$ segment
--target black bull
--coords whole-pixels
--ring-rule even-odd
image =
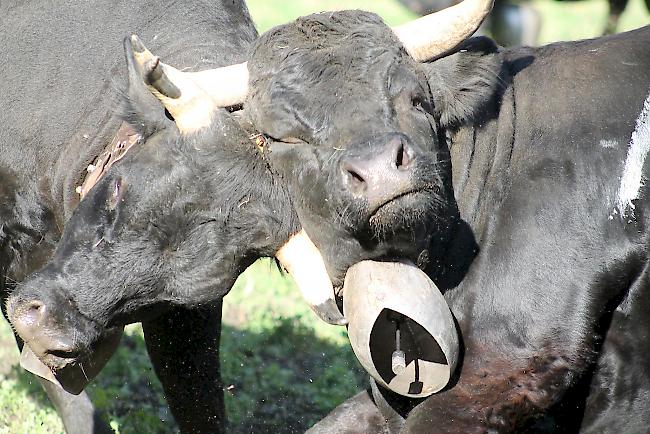
[[[352,75],[359,81],[342,83],[336,74],[321,74],[325,68],[304,65],[326,85],[354,90],[337,101],[298,80],[310,75],[281,63],[302,59],[274,54],[272,49],[292,49],[303,41],[289,39],[291,25],[260,40],[249,61],[252,88],[247,103],[250,117],[260,131],[285,142],[300,139],[310,145],[272,145],[271,165],[287,178],[300,221],[324,252],[332,280],[340,283],[347,265],[368,256],[408,257],[419,262],[443,291],[456,317],[464,344],[464,357],[455,383],[447,390],[420,403],[375,390],[375,407],[364,393],[323,421],[314,431],[343,432],[351,422],[388,420],[391,429],[405,432],[519,430],[523,428],[555,430],[641,430],[647,422],[647,360],[644,288],[645,272],[644,189],[634,170],[643,174],[644,130],[647,125],[648,57],[642,48],[650,37],[647,29],[593,42],[569,43],[532,50],[497,51],[488,40],[472,40],[447,57],[419,66],[409,63],[381,23],[365,15],[363,20],[353,19],[337,30],[382,37],[380,44],[395,44],[392,63],[373,62],[378,50],[352,60],[367,62],[369,74]],[[437,221],[431,225],[391,208],[379,215],[378,228],[363,219],[367,207],[320,224],[315,216],[333,217],[319,199],[328,183],[319,179],[318,170],[335,173],[327,164],[361,160],[357,142],[383,156],[383,147],[395,147],[395,124],[377,129],[376,119],[362,116],[356,124],[351,116],[369,113],[397,118],[401,149],[413,149],[409,157],[426,161],[433,153],[436,171],[428,172],[419,165],[414,173],[433,173],[440,179],[430,200],[454,202],[428,209],[419,207],[417,194],[396,203]],[[119,175],[127,176],[131,159],[125,161],[94,195],[99,203],[122,199]],[[431,242],[426,254],[405,248],[399,223]],[[308,34],[333,64],[350,57],[327,46],[327,32]],[[272,104],[268,103],[267,71],[292,85],[285,96],[276,93]],[[359,243],[345,242],[338,258],[326,239],[332,228]],[[71,249],[60,248],[50,271],[67,262]],[[363,53],[362,38],[336,47]],[[315,177],[306,192],[297,181],[305,172]],[[136,320],[125,309],[113,318],[117,323]],[[175,299],[157,299],[149,294],[149,301],[184,304],[182,293]],[[327,28],[327,17],[321,16],[312,30]],[[78,211],[76,227],[93,217]],[[72,232],[67,240],[95,244]],[[346,105],[360,109],[356,112],[335,111]],[[444,193],[449,182],[454,186],[453,197]],[[248,255],[270,254],[271,246]],[[373,432],[374,425],[359,427],[360,432]],[[200,143],[216,137],[196,136]],[[415,120],[404,105],[418,112]],[[348,72],[360,65],[348,64]],[[351,166],[336,164],[335,170]]]
[[[248,63],[251,87],[247,103],[260,130],[277,138],[299,137],[312,146],[302,146],[280,161],[289,162],[295,179],[312,172],[316,161],[324,168],[334,152],[366,139],[372,131],[390,131],[392,119],[406,131],[410,122],[400,106],[404,93],[413,100],[414,111],[432,113],[437,137],[449,150],[453,191],[459,213],[431,240],[426,271],[442,290],[456,319],[463,343],[463,357],[454,382],[445,391],[418,402],[376,388],[372,394],[374,404],[365,392],[335,410],[314,432],[377,432],[376,421],[385,419],[391,432],[519,432],[523,431],[646,432],[649,422],[650,360],[648,287],[646,154],[650,145],[650,56],[644,47],[650,39],[650,27],[606,38],[557,44],[539,48],[498,50],[486,39],[472,39],[444,58],[421,65],[430,93],[424,102],[418,90],[403,83],[410,69],[399,56],[386,65],[387,48],[353,40],[372,27],[366,20],[362,29],[338,17],[328,19],[321,16],[261,36]],[[317,244],[326,245],[310,212],[322,191],[292,183],[292,195],[302,223]],[[326,41],[337,25],[350,28],[342,45]],[[379,154],[383,148],[381,140],[364,142]],[[339,258],[325,253],[326,261]]]
[[[121,121],[114,88],[124,88],[125,71],[123,50],[118,41],[136,31],[179,64],[196,69],[211,68],[242,60],[250,43],[258,36],[243,1],[206,1],[176,2],[161,0],[137,2],[97,1],[1,2],[0,57],[4,66],[0,86],[4,107],[0,115],[0,288],[2,311],[6,316],[5,301],[18,282],[47,262],[61,237],[65,225],[79,201],[75,188],[85,175],[87,167],[113,137]],[[168,402],[181,430],[216,431],[221,424],[223,408],[218,362],[220,302],[190,310],[175,309],[145,324],[147,348],[164,387]],[[67,433],[109,431],[108,425],[94,418],[94,410],[85,393],[74,397],[44,381],[48,394],[62,417]],[[206,385],[182,388],[177,385],[193,381]],[[183,377],[193,371],[203,372],[189,379]],[[85,289],[81,285],[74,290],[82,294]]]

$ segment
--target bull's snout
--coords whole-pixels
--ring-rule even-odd
[[[344,157],[340,160],[340,166],[343,186],[354,196],[367,202],[369,210],[373,211],[395,198],[408,192],[412,188],[412,184],[415,153],[412,146],[404,135],[398,134],[392,134],[381,138],[386,144],[372,143],[361,147],[352,155]]]
[[[38,300],[32,300],[19,307],[10,307],[9,314],[10,320],[19,336],[26,342],[37,356],[41,357],[47,354],[61,355],[73,353],[74,349],[73,343],[67,336],[63,336],[58,333],[53,333],[48,326],[50,322],[48,316],[50,311],[43,302]]]
[[[103,330],[103,333],[93,334],[83,322],[75,319],[75,312],[70,309],[63,309],[54,291],[49,291],[45,299],[34,294],[18,296],[14,293],[7,302],[7,314],[16,332],[25,343],[19,363],[24,369],[58,385],[68,392],[74,394],[79,394],[84,388],[100,371],[115,351],[124,329],[120,327]],[[95,336],[94,341],[88,342],[88,335]],[[15,290],[20,291],[21,285]]]

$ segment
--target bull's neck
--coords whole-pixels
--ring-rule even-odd
[[[503,199],[514,144],[515,130],[514,124],[515,108],[512,88],[507,88],[500,99],[487,111],[495,115],[487,119],[483,119],[462,127],[450,134],[451,140],[450,151],[451,155],[453,187],[461,218],[471,228],[478,245],[482,242],[488,229],[492,209],[496,209]]]
[[[475,258],[488,238],[492,219],[496,217],[498,208],[504,197],[514,142],[514,115],[513,92],[507,88],[502,96],[489,111],[493,111],[494,117],[465,125],[448,134],[452,167],[452,178],[454,193],[458,205],[459,216],[448,244],[438,261],[433,262],[429,271],[440,288],[445,289],[456,287],[464,278]]]
[[[110,134],[110,125],[103,129],[84,123],[78,125],[78,131],[63,142],[59,142],[60,136],[53,133],[52,143],[47,142],[44,137],[37,137],[21,153],[14,153],[4,161],[0,168],[0,259],[11,279],[20,280],[27,274],[42,266],[53,250],[67,218],[78,203],[78,196],[75,192],[75,185],[85,175],[89,160],[94,159],[104,146],[103,133]]]
[[[219,149],[214,154],[217,161],[208,168],[213,172],[206,179],[211,185],[211,190],[218,193],[214,196],[218,199],[213,205],[215,214],[225,216],[224,229],[231,244],[240,246],[246,250],[241,255],[246,261],[253,260],[263,256],[273,257],[278,249],[283,246],[290,237],[300,229],[300,224],[287,187],[280,176],[272,170],[267,159],[266,152],[256,135],[249,135],[248,139],[238,142],[235,137],[243,132],[237,125],[233,131],[231,121],[222,121],[222,127],[230,139],[225,145],[226,149]]]

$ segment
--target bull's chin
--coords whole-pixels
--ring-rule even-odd
[[[401,194],[382,204],[372,211],[368,220],[369,227],[376,238],[382,241],[395,238],[418,239],[426,239],[426,233],[436,215],[444,215],[434,206],[438,202],[432,192],[425,190],[415,190]]]
[[[38,356],[32,350],[29,345],[25,345],[21,354],[20,364],[26,370],[61,387],[69,393],[78,394],[82,392],[85,387],[101,370],[116,350],[124,330],[120,327],[114,329],[107,333],[93,345],[91,350],[83,354],[70,352],[45,352]]]

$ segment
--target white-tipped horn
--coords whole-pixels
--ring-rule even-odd
[[[147,49],[137,36],[133,35],[131,39],[134,60],[141,72],[148,88],[161,102],[173,117],[180,131],[186,133],[196,131],[210,124],[213,112],[218,105],[209,96],[188,74],[180,71],[173,67],[162,62]]]
[[[248,77],[248,71],[246,63],[232,65],[215,69],[197,72],[184,72],[162,62],[147,49],[137,36],[133,35],[131,39],[134,59],[141,71],[149,90],[157,97],[173,117],[178,127],[182,132],[187,133],[200,129],[210,124],[213,112],[216,108],[233,106],[243,102],[247,93]]]
[[[405,24],[392,28],[395,33],[401,41],[410,55],[417,61],[426,61],[441,55],[455,47],[473,34],[479,27],[492,8],[494,0],[466,0],[438,12],[424,16]]]
[[[301,231],[291,237],[288,242],[277,251],[276,257],[280,263],[293,278],[306,301],[317,315],[325,322],[336,325],[343,325],[348,324],[336,305],[333,287],[325,266],[322,256],[305,231]]]

